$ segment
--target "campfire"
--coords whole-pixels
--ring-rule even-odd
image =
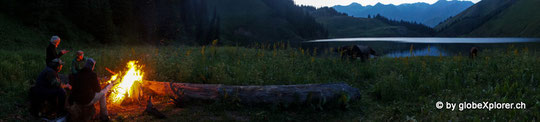
[[[177,107],[183,107],[190,102],[209,101],[231,101],[251,105],[260,104],[267,105],[276,103],[295,104],[314,104],[318,101],[325,100],[334,101],[340,105],[347,105],[348,101],[357,99],[360,95],[357,89],[345,83],[311,84],[289,85],[263,85],[243,86],[216,84],[199,84],[171,82],[147,81],[143,80],[144,73],[142,70],[143,65],[139,65],[137,61],[130,61],[126,64],[127,70],[116,73],[108,69],[106,69],[114,75],[105,83],[114,84],[108,97],[107,103],[113,105],[109,107],[111,111],[115,111],[121,113],[131,112],[141,110],[142,105],[146,106],[144,112],[159,118],[166,118],[165,115],[158,111],[152,102],[152,96],[143,97],[143,87],[147,95],[166,96],[171,100],[170,104],[174,104]],[[156,105],[161,106],[166,105],[162,102]]]
[[[109,71],[115,75],[111,76],[111,79],[107,81],[108,84],[112,83],[112,81],[116,81],[113,86],[111,90],[112,91],[110,95],[108,97],[109,102],[113,104],[120,105],[125,99],[130,98],[138,98],[142,93],[138,86],[142,85],[143,83],[143,78],[144,72],[141,71],[142,65],[137,65],[138,61],[129,61],[126,67],[129,69],[124,73],[120,72],[116,73]]]

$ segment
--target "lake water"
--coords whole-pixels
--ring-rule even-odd
[[[534,51],[540,50],[540,38],[453,38],[431,37],[371,37],[369,38],[346,38],[324,39],[313,40],[302,43],[302,46],[306,48],[313,48],[324,49],[332,47],[339,47],[341,46],[358,44],[363,45],[368,45],[381,54],[388,57],[408,57],[412,56],[410,52],[412,47],[414,56],[431,56],[464,55],[468,55],[468,51],[473,47],[476,47],[480,49],[492,49],[513,47],[522,48],[527,47],[529,50]]]

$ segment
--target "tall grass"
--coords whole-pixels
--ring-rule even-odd
[[[359,116],[369,120],[428,120],[531,120],[540,118],[540,91],[538,91],[540,74],[540,56],[535,52],[531,52],[527,49],[520,49],[512,47],[505,50],[483,50],[477,59],[471,60],[467,56],[384,58],[373,59],[364,63],[359,61],[341,60],[338,54],[327,50],[324,54],[316,54],[316,50],[292,48],[283,43],[277,44],[258,44],[250,48],[230,46],[220,46],[212,45],[200,47],[182,46],[104,46],[80,49],[85,51],[85,56],[93,58],[97,61],[96,71],[100,77],[110,76],[105,67],[117,71],[122,71],[129,60],[138,60],[140,64],[144,64],[145,79],[157,81],[218,84],[239,85],[259,85],[345,82],[360,89],[363,95],[359,101],[353,101],[349,111],[340,111],[347,113],[359,113],[359,115],[348,115],[344,118],[339,113],[332,113],[333,118],[319,118],[323,120],[342,120],[355,119]],[[44,49],[31,49],[20,51],[13,51],[1,50],[0,73],[0,100],[0,118],[14,119],[15,115],[28,116],[27,107],[27,92],[39,73],[44,67]],[[528,107],[524,110],[475,110],[455,111],[435,109],[436,101],[461,102],[524,102]],[[61,57],[66,63],[60,74],[68,74],[74,52]],[[314,118],[296,118],[301,120]],[[296,117],[307,117],[300,115]]]

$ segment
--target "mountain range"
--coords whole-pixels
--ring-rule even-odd
[[[377,14],[387,17],[394,20],[401,20],[420,23],[424,24],[430,27],[434,27],[451,16],[455,16],[455,15],[475,4],[469,1],[458,1],[456,0],[452,1],[440,0],[432,4],[424,3],[423,2],[407,4],[396,5],[390,4],[387,5],[379,3],[375,5],[371,5],[363,6],[361,4],[355,3],[345,6],[338,5],[331,7],[338,11],[356,17],[364,17],[373,16]]]

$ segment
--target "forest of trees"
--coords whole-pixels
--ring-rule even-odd
[[[82,35],[74,29],[79,29],[89,34],[94,39],[80,39],[90,41],[98,41],[102,43],[109,43],[117,41],[126,42],[133,40],[137,40],[152,43],[167,42],[163,40],[199,40],[191,43],[202,44],[208,44],[211,40],[219,38],[219,18],[215,10],[213,15],[207,15],[207,7],[204,1],[196,0],[186,0],[170,1],[160,0],[156,1],[152,0],[24,0],[22,1],[11,1],[9,6],[3,7],[9,16],[14,16],[27,25],[48,31],[52,34],[59,35],[64,38],[74,40]]]
[[[280,16],[284,18],[290,23],[293,25],[297,25],[294,28],[296,32],[297,33],[302,37],[305,39],[316,39],[325,38],[328,36],[328,32],[326,31],[322,25],[316,22],[314,17],[313,17],[306,11],[303,8],[296,5],[294,3],[292,0],[263,0],[269,7],[273,8],[275,16]]]
[[[400,21],[391,20],[387,18],[380,15],[372,16],[368,16],[368,18],[354,17],[347,15],[349,14],[338,12],[333,8],[329,7],[325,7],[317,8],[310,6],[301,6],[304,10],[309,12],[311,15],[315,17],[318,22],[323,23],[325,27],[329,30],[329,34],[331,38],[341,38],[364,37],[400,37],[409,36],[413,37],[432,36],[435,32],[429,27],[419,23],[414,22]]]
[[[223,2],[218,0],[19,0],[3,0],[0,6],[1,14],[11,17],[27,26],[41,30],[49,35],[58,35],[65,39],[89,42],[112,43],[141,42],[156,44],[181,43],[185,44],[206,45],[217,39],[222,39],[222,35],[223,31],[231,31],[242,27],[236,27],[230,24],[233,20],[223,21],[223,13],[227,12],[227,7],[243,7],[241,6],[210,6],[210,3]],[[294,4],[292,0],[261,0],[267,7],[272,8],[272,17],[278,18],[282,18],[288,22],[292,27],[291,31],[285,31],[294,35],[299,35],[295,39],[307,40],[311,39],[324,38],[328,35],[324,28],[312,17],[300,8]],[[258,41],[254,39],[281,41],[291,39],[287,37],[266,38],[252,38],[248,41]],[[233,26],[232,30],[224,30],[223,25]],[[232,0],[224,0],[228,2],[243,2]],[[265,35],[271,33],[263,33],[261,32],[256,35]],[[226,8],[219,11],[216,7]],[[228,37],[242,35],[225,35]],[[261,13],[259,16],[268,16]],[[268,20],[258,20],[263,22]]]
[[[333,8],[327,7],[316,8],[311,6],[300,6],[305,10],[311,12],[312,15],[317,16],[349,16],[349,15],[345,13],[341,13],[337,11]]]
[[[376,19],[384,22],[389,24],[390,25],[398,25],[403,26],[409,29],[414,30],[418,32],[423,33],[430,35],[434,35],[435,33],[435,31],[431,28],[423,24],[415,22],[411,22],[400,20],[401,21],[391,20],[385,17],[380,15],[381,14],[375,14],[377,15],[373,16],[373,19]]]

